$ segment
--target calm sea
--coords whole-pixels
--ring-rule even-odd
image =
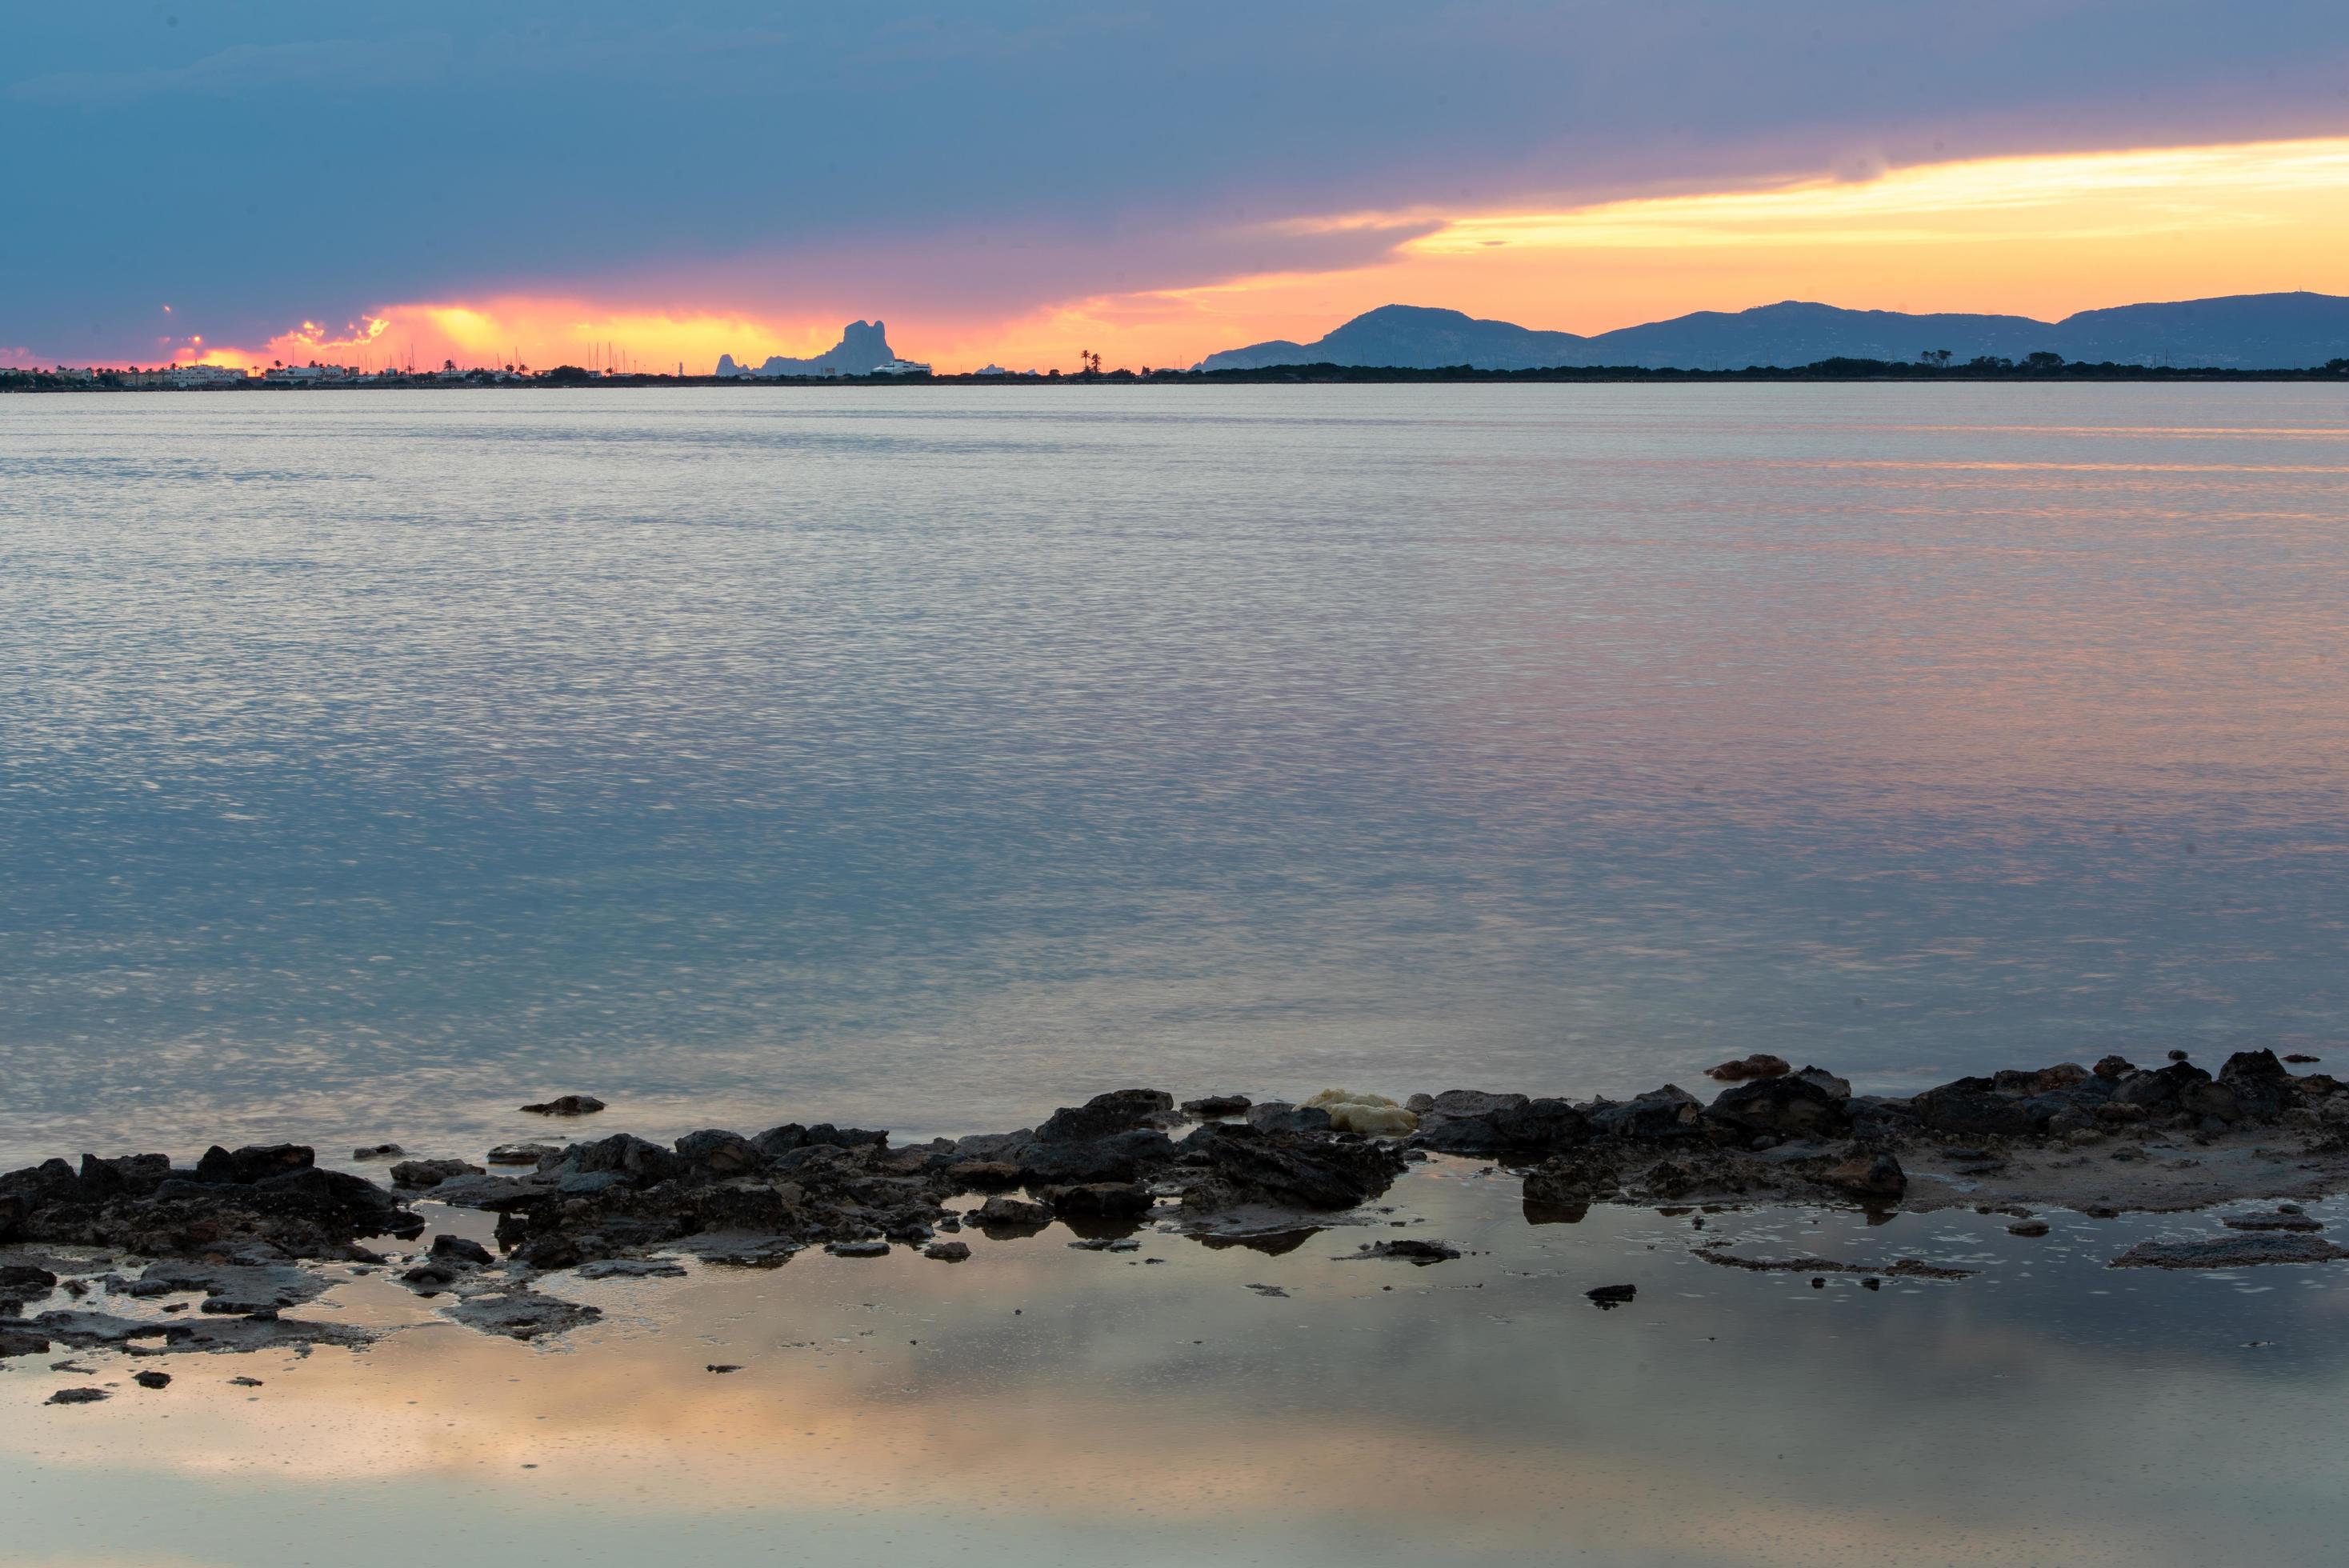
[[[1099,1088],[1630,1091],[1761,1048],[1896,1089],[2000,1064],[2349,1045],[2349,396],[2319,387],[1888,386],[584,391],[0,397],[0,1151],[13,1158],[291,1135],[450,1144],[511,1128],[520,1099],[588,1090],[641,1131],[833,1118],[922,1133],[1014,1126]]]

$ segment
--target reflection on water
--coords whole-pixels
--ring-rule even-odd
[[[38,1404],[68,1377],[21,1360],[0,1381],[1,1564],[496,1562],[643,1563],[689,1553],[749,1561],[1038,1563],[2195,1563],[2326,1561],[2345,1525],[2338,1408],[2348,1370],[2339,1265],[2177,1277],[2101,1266],[2143,1234],[2217,1229],[2203,1216],[2106,1222],[2061,1216],[2046,1240],[2010,1237],[2004,1216],[1909,1215],[1871,1229],[1857,1216],[1783,1211],[1666,1216],[1600,1206],[1578,1225],[1524,1226],[1514,1181],[1449,1162],[1395,1189],[1414,1226],[1468,1249],[1452,1264],[1338,1262],[1367,1232],[1338,1228],[1278,1256],[1146,1233],[1140,1254],[1071,1251],[1066,1232],[978,1245],[968,1264],[799,1257],[775,1272],[698,1271],[689,1282],[560,1285],[613,1314],[555,1352],[427,1326],[358,1355],[169,1358],[172,1387],[65,1410]],[[1934,1258],[1982,1271],[1957,1284],[1748,1274],[1692,1261],[1701,1236],[1757,1254]],[[340,1287],[316,1312],[413,1320],[423,1309],[379,1278]],[[1633,1283],[1633,1303],[1601,1313],[1585,1290]],[[84,1356],[104,1381],[127,1377],[121,1357]]]
[[[1477,387],[886,390],[11,398],[0,409],[0,1144],[10,1157],[292,1134],[327,1143],[503,1137],[522,1099],[588,1088],[645,1133],[813,1117],[924,1131],[1008,1127],[1116,1082],[1299,1094],[1340,1080],[1399,1092],[1468,1082],[1580,1094],[1640,1088],[1747,1048],[1828,1062],[1881,1088],[2023,1060],[2330,1043],[2343,1032],[2349,550],[2340,522],[2349,421],[2333,387]]]

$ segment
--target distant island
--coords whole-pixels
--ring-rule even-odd
[[[1310,345],[1278,340],[1212,354],[1191,368],[1102,369],[1099,356],[1082,356],[1078,372],[984,370],[949,375],[896,355],[880,319],[846,324],[835,346],[810,358],[771,356],[753,368],[722,354],[712,376],[651,374],[574,366],[360,369],[336,365],[277,366],[257,373],[221,366],[0,368],[0,392],[326,390],[359,388],[879,385],[1067,386],[1071,385],[1544,381],[2155,380],[2335,380],[2349,377],[2349,298],[2295,292],[2132,305],[2079,313],[2053,324],[2019,316],[1857,311],[1794,301],[1733,313],[1704,312],[1586,337],[1476,318],[1448,309],[1391,304],[1361,315]]]
[[[1806,366],[1838,359],[1988,369],[2048,354],[2070,363],[2248,370],[2311,369],[2349,356],[2349,297],[2290,292],[2130,305],[2082,312],[2053,324],[2013,315],[1857,311],[1794,300],[1733,313],[1703,312],[1587,336],[1474,318],[1454,310],[1395,304],[1365,312],[1310,345],[1278,339],[1210,355],[1193,368],[1206,373],[1313,365],[1402,369],[1542,370],[1569,368],[1722,370]]]
[[[843,327],[841,342],[823,354],[804,359],[771,356],[755,369],[737,364],[730,354],[720,355],[714,375],[718,379],[805,377],[881,375],[930,375],[932,366],[900,358],[886,341],[885,324],[877,318],[871,322],[856,321]]]

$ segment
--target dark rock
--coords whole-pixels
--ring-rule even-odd
[[[688,1134],[676,1140],[674,1152],[690,1167],[721,1178],[754,1172],[766,1167],[771,1160],[750,1140],[723,1130],[707,1130]]]
[[[663,1278],[688,1278],[688,1272],[682,1264],[666,1260],[614,1258],[595,1260],[579,1265],[576,1270],[577,1276],[584,1280]]]
[[[1050,1222],[1051,1212],[1041,1205],[999,1193],[988,1199],[968,1218],[982,1228],[990,1231],[1022,1231],[1031,1233]]]
[[[1525,1175],[1522,1196],[1528,1205],[1550,1209],[1587,1208],[1593,1200],[1610,1196],[1617,1191],[1618,1181],[1610,1167],[1569,1154],[1553,1157]]]
[[[1838,1101],[1848,1101],[1852,1097],[1852,1088],[1848,1080],[1815,1066],[1805,1066],[1795,1077],[1822,1090]]]
[[[1837,1097],[1806,1076],[1790,1075],[1756,1079],[1725,1088],[1703,1112],[1706,1119],[1725,1123],[1750,1132],[1766,1132],[1809,1139],[1834,1136],[1848,1129],[1849,1119],[1843,1106],[1849,1096]]]
[[[232,1151],[215,1145],[207,1150],[195,1168],[196,1181],[218,1184],[252,1184],[289,1172],[310,1169],[315,1163],[315,1150],[309,1146],[280,1144],[265,1146],[245,1146]]]
[[[48,1295],[57,1285],[57,1276],[46,1269],[26,1265],[0,1265],[0,1299],[20,1303],[36,1300]]]
[[[826,1243],[824,1251],[832,1255],[848,1258],[871,1258],[887,1256],[893,1249],[886,1240],[860,1240],[837,1241]]]
[[[2325,1228],[2322,1223],[2302,1214],[2276,1213],[2268,1215],[2233,1216],[2223,1218],[2221,1223],[2230,1230],[2251,1233],[2321,1233]]]
[[[1148,1125],[1152,1119],[1174,1110],[1172,1096],[1163,1091],[1143,1088],[1127,1088],[1095,1096],[1082,1107],[1060,1109],[1035,1130],[1035,1140],[1044,1143],[1092,1141]]]
[[[563,1332],[599,1319],[603,1315],[599,1308],[547,1296],[523,1287],[465,1297],[442,1309],[445,1315],[468,1326],[524,1341]]]
[[[2046,1221],[2033,1218],[2018,1221],[2007,1227],[2009,1233],[2021,1237],[2034,1238],[2049,1235],[2051,1227]]]
[[[554,1117],[575,1117],[597,1113],[606,1109],[604,1101],[591,1096],[576,1094],[567,1094],[548,1101],[525,1105],[520,1108],[523,1112]]]
[[[1132,1183],[1091,1183],[1044,1189],[1036,1194],[1055,1216],[1065,1218],[1126,1218],[1147,1214],[1154,1205],[1151,1194],[1142,1187]]]
[[[457,1176],[485,1174],[483,1168],[460,1160],[448,1159],[406,1161],[392,1166],[388,1173],[394,1185],[405,1189],[419,1190],[429,1189]]]
[[[399,1144],[388,1142],[355,1148],[352,1156],[354,1161],[369,1161],[398,1158],[405,1154],[405,1150]]]
[[[0,1324],[0,1359],[23,1356],[46,1354],[50,1347],[51,1341],[38,1331],[25,1329],[14,1324]]]
[[[1871,1155],[1862,1155],[1835,1166],[1818,1178],[1825,1184],[1865,1200],[1898,1201],[1906,1191],[1906,1176],[1898,1160],[1889,1151]]]
[[[1581,1109],[1563,1099],[1453,1090],[1433,1098],[1429,1109],[1420,1112],[1420,1127],[1411,1144],[1454,1154],[1546,1153],[1586,1142],[1597,1134],[1591,1119]]]
[[[562,1150],[553,1145],[527,1141],[504,1143],[491,1149],[484,1157],[487,1164],[512,1166],[537,1166],[551,1156],[559,1156]]]
[[[1596,1136],[1646,1140],[1692,1136],[1701,1130],[1703,1106],[1695,1097],[1671,1084],[1623,1102],[1598,1100],[1581,1109]]]
[[[923,1249],[923,1256],[933,1260],[955,1263],[968,1260],[972,1251],[967,1243],[957,1241],[932,1242]]]
[[[1088,1139],[1045,1140],[1040,1136],[1019,1150],[1019,1163],[1022,1179],[1030,1183],[1094,1182],[1130,1180],[1145,1165],[1162,1164],[1174,1158],[1175,1147],[1164,1133],[1153,1129],[1134,1128]],[[1209,1127],[1224,1127],[1231,1124],[1209,1123]]]
[[[1268,1132],[1247,1124],[1206,1123],[1182,1141],[1186,1171],[1193,1173],[1183,1192],[1185,1209],[1208,1212],[1252,1202],[1284,1208],[1329,1211],[1353,1207],[1383,1191],[1408,1164],[1400,1150],[1391,1144],[1339,1134]]]
[[[2116,1081],[2126,1078],[2138,1070],[2133,1063],[2117,1055],[2107,1055],[2096,1061],[2092,1070],[2095,1077],[2111,1081]]]
[[[1013,1187],[1019,1183],[1021,1168],[1017,1162],[964,1160],[948,1166],[943,1174],[959,1189],[990,1190]]]
[[[1422,1267],[1441,1262],[1455,1260],[1462,1255],[1459,1250],[1443,1242],[1403,1238],[1365,1243],[1352,1257],[1356,1259],[1392,1259],[1406,1261]]]
[[[2186,1086],[2210,1082],[2209,1074],[2181,1060],[2161,1069],[2142,1069],[2121,1079],[2115,1092],[2115,1101],[2146,1108],[2168,1109],[2176,1107]]]
[[[429,1249],[429,1256],[444,1262],[489,1267],[495,1261],[488,1250],[479,1243],[451,1234],[441,1234],[435,1237]]]
[[[1246,1095],[1211,1095],[1184,1102],[1181,1109],[1186,1115],[1204,1119],[1227,1117],[1243,1114],[1251,1108],[1252,1100]]]
[[[1603,1311],[1630,1304],[1636,1298],[1637,1287],[1633,1284],[1627,1284],[1596,1287],[1585,1292],[1588,1299]]]
[[[1784,1058],[1763,1053],[1756,1053],[1741,1059],[1723,1062],[1705,1070],[1705,1076],[1720,1082],[1732,1083],[1778,1077],[1789,1073],[1789,1065]]]
[[[2349,1257],[2349,1251],[2313,1236],[2283,1234],[2246,1234],[2174,1243],[2147,1241],[2133,1247],[2107,1265],[2114,1268],[2155,1267],[2168,1269],[2230,1268],[2271,1264],[2304,1264],[2328,1262]]]
[[[594,1142],[571,1146],[556,1168],[560,1172],[582,1174],[611,1174],[622,1177],[632,1186],[645,1187],[685,1172],[687,1162],[665,1148],[631,1134],[618,1133]]]
[[[53,1392],[45,1403],[50,1405],[78,1405],[102,1402],[111,1397],[104,1388],[84,1387],[62,1388]]]
[[[2223,1063],[2216,1082],[2232,1094],[2242,1114],[2264,1121],[2277,1119],[2295,1094],[2295,1080],[2271,1049],[2235,1053]]]
[[[2316,1056],[2304,1053],[2290,1053],[2282,1057],[2282,1062],[2293,1064],[2312,1064],[2319,1062],[2322,1058]]]
[[[2031,1130],[2030,1118],[2019,1099],[1997,1093],[1990,1078],[1964,1078],[1914,1096],[1912,1103],[1922,1125],[1931,1130],[1959,1136],[2014,1136],[2026,1134]]]
[[[1328,1110],[1315,1107],[1300,1107],[1281,1101],[1256,1102],[1246,1114],[1247,1125],[1260,1131],[1295,1133],[1330,1131],[1333,1124]]]
[[[153,1370],[143,1370],[133,1374],[133,1380],[141,1387],[149,1389],[159,1390],[168,1387],[173,1379],[170,1374]]]

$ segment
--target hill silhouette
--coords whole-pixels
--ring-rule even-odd
[[[1699,369],[1801,366],[1834,358],[1910,361],[1944,349],[1958,365],[1982,356],[2020,360],[2033,353],[2054,353],[2068,360],[2253,369],[2309,368],[2349,355],[2349,298],[2302,292],[2127,305],[2083,312],[2053,323],[2016,315],[1858,311],[1794,300],[1733,313],[1702,312],[1588,336],[1475,318],[1454,310],[1396,304],[1367,311],[1311,345],[1277,340],[1210,355],[1196,368],[1214,371],[1309,364],[1428,369],[1462,366],[1499,371],[1600,366]]]

